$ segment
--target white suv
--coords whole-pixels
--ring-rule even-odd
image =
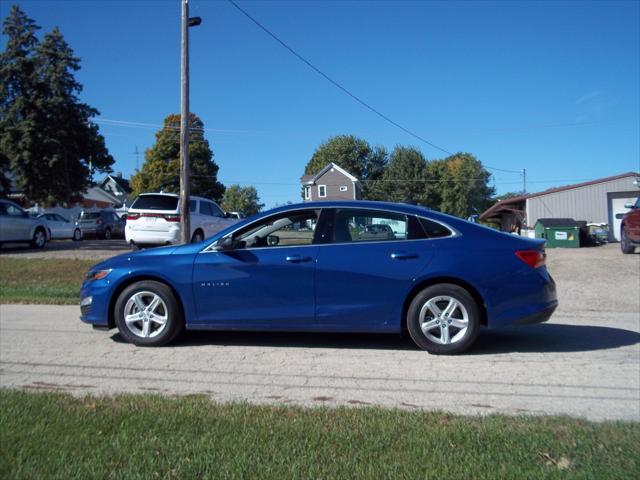
[[[180,242],[180,202],[178,194],[162,193],[146,193],[138,196],[131,206],[127,213],[125,232],[126,241],[134,246],[175,244]],[[214,201],[195,196],[190,196],[190,236],[192,242],[199,242],[236,222],[236,220],[227,218],[224,213]]]

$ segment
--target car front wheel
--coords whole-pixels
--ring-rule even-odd
[[[82,240],[82,235],[80,229],[75,229],[73,235],[73,241],[78,241]]]
[[[31,247],[38,249],[44,248],[44,247],[46,243],[46,235],[45,231],[41,228],[38,228],[34,233],[31,243]]]
[[[120,295],[116,301],[114,315],[116,324],[120,333],[128,342],[141,346],[160,346],[172,341],[181,331],[183,324],[182,312],[172,291],[166,284],[154,281],[141,281],[128,286]]]
[[[110,240],[112,237],[111,229],[107,228],[106,227],[104,234],[104,239],[106,240]]]
[[[417,294],[410,304],[407,314],[407,327],[413,341],[421,348],[433,354],[456,354],[467,350],[474,342],[479,334],[480,326],[480,312],[475,300],[468,291],[458,285],[450,284],[438,284],[426,288]]]
[[[634,253],[635,249],[634,245],[633,245],[628,237],[626,227],[623,226],[621,230],[621,250],[623,254],[629,254]]]

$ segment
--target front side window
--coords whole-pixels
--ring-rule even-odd
[[[323,198],[326,197],[326,185],[319,185],[318,188],[318,194],[319,198]]]
[[[281,247],[310,245],[313,243],[315,228],[318,218],[319,211],[311,210],[302,212],[291,212],[287,214],[270,217],[253,224],[238,232],[234,236],[236,248],[242,248]]]
[[[11,204],[6,204],[6,211],[9,216],[19,217],[23,217],[27,215],[22,211],[22,210],[15,206]]]
[[[370,210],[352,209],[340,209],[335,212],[333,239],[334,243],[355,242],[383,241],[404,240],[411,239],[409,224],[409,218],[403,214],[392,212]]]
[[[197,200],[191,200],[190,199],[189,204],[190,213],[196,213],[197,209]]]
[[[217,217],[221,217],[223,218],[225,216],[223,211],[214,203],[208,202],[206,203],[209,203],[209,207],[212,215]]]

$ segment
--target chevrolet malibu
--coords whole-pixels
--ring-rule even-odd
[[[406,329],[417,346],[434,354],[457,354],[471,347],[482,327],[494,328],[547,321],[557,306],[555,284],[545,266],[544,241],[520,238],[417,206],[367,201],[329,201],[281,207],[242,221],[201,242],[178,246],[170,246],[116,256],[91,268],[81,289],[81,320],[98,328],[117,328],[124,339],[139,346],[159,346],[172,341],[182,330],[225,330],[399,333]]]

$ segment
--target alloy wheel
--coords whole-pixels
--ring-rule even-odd
[[[142,338],[154,338],[161,334],[165,328],[169,319],[167,306],[162,298],[154,292],[146,291],[141,291],[134,294],[129,298],[124,307],[124,320],[128,330],[136,336]]]
[[[431,298],[426,301],[422,307],[419,314],[419,324],[422,331],[429,341],[445,345],[457,343],[465,337],[469,324],[469,315],[463,303],[455,298],[450,296],[443,295]]]

